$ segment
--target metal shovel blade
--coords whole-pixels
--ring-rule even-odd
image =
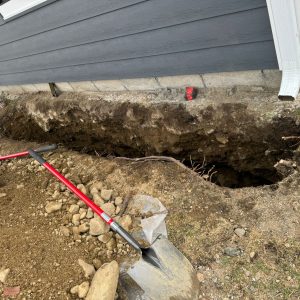
[[[144,292],[143,299],[163,300],[181,300],[190,299],[188,300],[198,299],[199,289],[199,283],[197,279],[196,274],[192,266],[188,260],[167,238],[160,236],[153,244],[150,251],[154,251],[159,261],[160,267],[156,266],[142,258],[131,267],[127,272],[130,277],[135,281]]]

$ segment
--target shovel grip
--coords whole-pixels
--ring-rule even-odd
[[[43,146],[35,150],[35,152],[43,153],[44,152],[52,151],[57,149],[59,147],[55,144],[50,145],[44,146]]]

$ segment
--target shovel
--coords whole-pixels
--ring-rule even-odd
[[[166,239],[160,237],[148,248],[144,248],[135,240],[133,236],[122,227],[108,215],[98,206],[60,173],[51,165],[42,158],[36,151],[29,149],[28,153],[60,181],[108,224],[113,231],[121,236],[132,247],[141,254],[141,259],[131,267],[128,273],[145,292],[146,298],[140,298],[145,299],[161,300],[166,299],[179,300],[188,299],[186,300],[198,299],[198,283],[193,268],[187,259]]]

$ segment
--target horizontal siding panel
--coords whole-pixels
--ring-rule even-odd
[[[0,48],[0,61],[42,53],[46,51],[50,51],[104,40],[169,26],[192,21],[249,9],[260,5],[265,7],[265,1],[257,0],[226,0],[226,5],[224,5],[224,0],[163,0],[152,0],[112,12],[114,13],[107,14],[53,30],[5,45]],[[14,31],[10,29],[10,23],[7,23],[7,29],[13,37]],[[29,32],[32,30],[32,26],[36,26],[32,18],[33,25],[26,27]],[[39,11],[46,9],[51,13],[52,4]],[[63,2],[71,2],[71,0],[60,0]]]
[[[90,0],[86,1],[78,0],[57,0],[47,6],[29,13],[6,23],[2,20],[0,24],[0,45],[1,45],[47,31],[89,18],[114,11],[128,6],[147,1],[150,0]]]
[[[269,17],[265,7],[260,9],[250,10],[235,14],[222,16],[217,18],[203,20],[167,28],[105,41],[51,52],[33,56],[13,60],[6,62],[0,62],[0,74],[6,74],[11,73],[46,69],[65,66],[70,66],[79,64],[86,64],[111,61],[178,52],[200,49],[204,49],[236,44],[272,40],[272,34],[270,28],[265,26],[265,20]],[[244,23],[253,25],[240,30],[241,27]],[[219,34],[226,28],[226,34]]]
[[[147,57],[135,59],[112,62],[93,64],[47,70],[9,75],[0,75],[0,85],[15,84],[23,84],[35,82],[69,81],[88,80],[99,80],[128,78],[157,76],[176,75],[201,73],[252,69],[277,68],[276,57],[273,41],[269,42],[263,42],[202,50]]]

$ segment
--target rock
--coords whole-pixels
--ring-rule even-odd
[[[78,184],[77,188],[83,193],[86,195],[87,194],[87,190],[85,186],[82,184]]]
[[[77,214],[79,211],[79,205],[75,204],[74,204],[70,206],[69,211],[71,214]]]
[[[93,210],[89,208],[88,208],[86,216],[87,219],[89,219],[93,218],[94,214]]]
[[[101,204],[101,208],[105,211],[104,212],[107,214],[111,216],[115,214],[115,207],[113,203],[106,203],[102,205]]]
[[[102,261],[99,259],[95,258],[94,260],[93,258],[93,264],[96,270],[98,270],[102,265]]]
[[[90,287],[86,300],[114,300],[115,298],[118,283],[119,273],[119,267],[117,261],[113,261],[108,264],[104,264],[95,274]]]
[[[77,214],[73,215],[72,219],[72,223],[76,226],[78,226],[80,223],[80,214]]]
[[[128,231],[131,228],[132,224],[132,220],[131,216],[127,215],[125,215],[121,217],[119,222],[120,224],[124,229]]]
[[[90,229],[89,233],[93,236],[97,236],[108,232],[110,228],[109,227],[107,224],[98,217],[94,217],[96,218],[91,219],[90,224]]]
[[[93,194],[92,191],[93,190],[98,192],[101,191],[102,187],[103,189],[103,183],[99,181],[96,181],[90,186],[91,194]]]
[[[70,234],[70,232],[68,228],[64,226],[61,226],[60,229],[61,233],[65,236],[68,237]]]
[[[239,256],[241,254],[241,250],[239,248],[227,247],[224,250],[224,254],[232,257],[237,256]]]
[[[115,212],[116,216],[117,215],[119,214],[121,210],[120,206],[117,206]]]
[[[104,204],[104,200],[102,199],[98,193],[94,193],[93,196],[93,201],[94,201],[96,205],[100,206]]]
[[[45,208],[45,209],[48,214],[51,213],[58,211],[62,208],[62,203],[55,202],[51,202],[47,204]]]
[[[121,197],[116,197],[115,202],[116,205],[118,206],[122,204],[123,202],[123,198]]]
[[[239,237],[243,237],[244,236],[246,232],[245,229],[241,228],[236,228],[234,231],[237,236]]]
[[[72,287],[70,291],[71,294],[78,294],[78,290],[79,286],[77,284],[76,286]]]
[[[93,275],[95,274],[95,270],[94,266],[87,263],[83,260],[82,259],[78,259],[78,262],[79,264],[82,268],[84,272],[84,276],[87,278],[88,278]]]
[[[24,184],[19,184],[18,186],[17,184],[17,189],[21,189],[24,188]]]
[[[84,282],[78,286],[78,297],[82,299],[83,298],[85,298],[89,290],[89,282],[87,281],[85,282]]]
[[[8,268],[6,269],[0,269],[0,282],[5,283],[7,279],[8,275],[10,271],[10,269]]]
[[[98,237],[98,240],[104,243],[106,243],[112,238],[113,234],[112,232],[108,232],[104,234],[103,234]]]
[[[5,193],[0,193],[0,198],[6,197],[8,195]]]
[[[89,224],[85,223],[84,223],[80,225],[79,228],[79,232],[81,233],[85,233],[89,231]]]
[[[257,252],[253,251],[251,252],[250,252],[249,256],[251,261],[252,261],[256,258],[257,258],[258,255]]]
[[[111,238],[106,244],[107,249],[110,250],[114,250],[117,246],[117,244],[115,238]]]
[[[203,282],[205,278],[204,274],[203,274],[199,272],[197,274],[197,278],[199,282]]]
[[[113,190],[109,190],[103,189],[101,191],[101,198],[105,200],[106,201],[110,201],[113,193]]]

